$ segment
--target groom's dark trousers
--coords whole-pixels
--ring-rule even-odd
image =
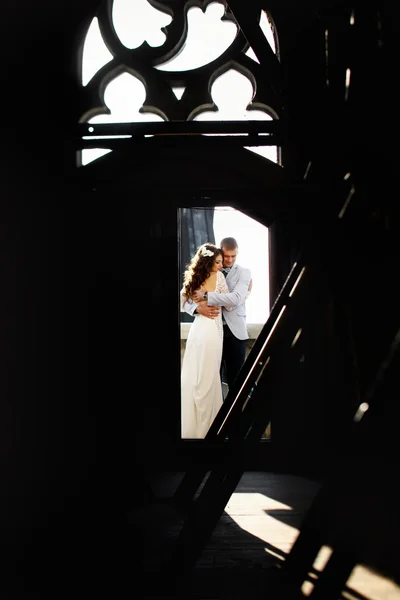
[[[233,382],[237,375],[245,360],[247,340],[241,340],[235,337],[227,324],[223,324],[223,330],[224,334],[223,341],[223,348],[221,366],[221,374],[223,382],[227,383],[229,388],[232,386]]]

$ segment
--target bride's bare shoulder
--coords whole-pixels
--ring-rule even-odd
[[[204,283],[204,286],[207,291],[213,291],[215,288],[217,281],[217,273],[215,272],[211,272],[209,276]]]

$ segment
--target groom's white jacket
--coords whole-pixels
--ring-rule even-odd
[[[229,306],[234,308],[229,311],[224,308],[222,308],[224,318],[233,335],[239,339],[244,340],[249,338],[246,321],[246,308],[245,301],[248,295],[248,290],[252,276],[250,269],[239,266],[235,263],[230,270],[226,278],[226,282],[230,292],[226,293],[208,292],[208,305],[215,306]],[[198,304],[185,303],[185,311],[192,315]]]

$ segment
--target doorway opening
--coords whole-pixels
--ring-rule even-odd
[[[178,243],[180,295],[186,267],[200,245],[209,242],[219,247],[222,240],[227,237],[232,237],[238,242],[237,264],[251,271],[252,286],[244,305],[248,337],[246,345],[246,359],[269,315],[270,309],[269,282],[269,249],[268,228],[243,212],[230,206],[211,207],[178,208]],[[180,316],[180,352],[181,368],[194,317],[181,309]],[[221,367],[221,382],[223,398],[225,400],[229,390],[224,373],[224,366],[222,362]],[[263,435],[265,439],[270,439],[270,426]],[[183,398],[181,393],[181,410]]]

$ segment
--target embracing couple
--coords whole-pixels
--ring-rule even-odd
[[[228,237],[222,240],[219,248],[211,243],[201,244],[187,267],[181,292],[181,310],[195,317],[188,336],[181,371],[181,413],[182,421],[181,434],[184,439],[204,438],[223,401],[221,377],[221,365],[226,376],[226,383],[231,386],[245,359],[248,336],[245,302],[252,288],[251,270],[237,265],[238,244],[234,238]]]

